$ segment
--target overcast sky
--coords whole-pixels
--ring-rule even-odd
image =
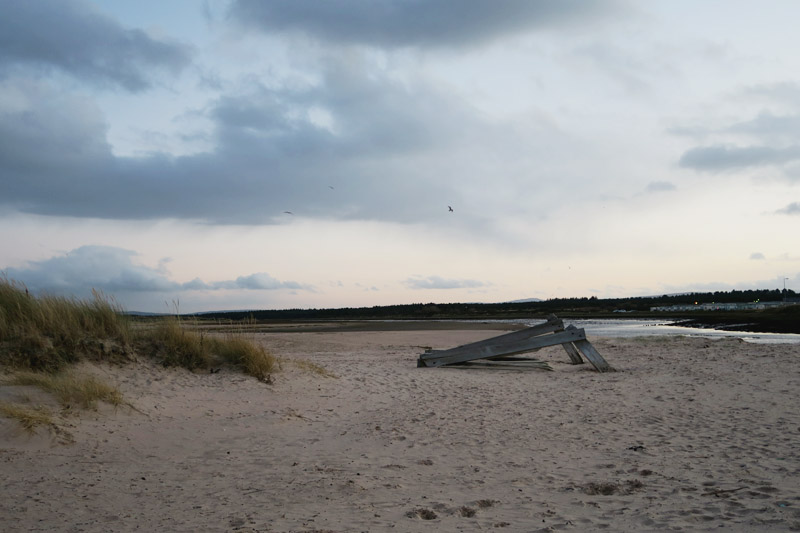
[[[800,3],[795,1],[675,0],[629,2],[624,0],[244,0],[232,1],[0,0],[0,271],[34,291],[88,298],[93,288],[113,297],[127,310],[149,311],[347,307],[426,302],[498,302],[524,298],[637,296],[699,290],[800,288],[800,37]]]

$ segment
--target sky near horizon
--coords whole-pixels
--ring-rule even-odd
[[[638,296],[690,291],[800,288],[800,31],[800,3],[794,1],[692,0],[491,0],[234,0],[228,1],[0,0],[0,273],[34,291],[88,298],[93,288],[113,297],[127,310],[152,312],[371,306],[424,302],[498,302],[526,298]]]

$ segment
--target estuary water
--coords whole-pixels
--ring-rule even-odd
[[[742,339],[747,342],[776,344],[785,343],[800,343],[800,334],[757,333],[751,332],[727,331],[669,325],[671,320],[637,319],[564,319],[565,325],[573,325],[578,328],[585,328],[588,337],[625,337],[677,335],[710,338],[733,337]],[[522,323],[529,327],[543,322],[543,320],[519,320],[507,322]]]

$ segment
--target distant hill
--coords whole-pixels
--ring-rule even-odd
[[[529,298],[525,299],[521,299],[505,302],[503,303],[513,303],[511,304],[518,303],[526,303],[537,302],[541,302],[544,300],[537,298]]]

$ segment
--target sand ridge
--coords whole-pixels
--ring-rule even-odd
[[[445,348],[498,335],[497,330],[420,331],[268,333],[256,338],[288,361],[271,386],[226,370],[210,375],[163,369],[141,361],[133,366],[100,368],[140,411],[106,409],[72,420],[75,444],[42,446],[42,438],[7,432],[0,440],[0,470],[6,486],[0,508],[8,531],[459,531],[661,531],[665,530],[786,531],[800,529],[800,435],[798,345],[756,345],[739,341],[674,338],[590,339],[618,373],[599,374],[588,365],[572,366],[559,346],[537,352],[555,371],[475,368],[416,368],[416,358],[426,347]],[[295,358],[310,361],[337,375],[332,378],[302,370],[289,363]]]

